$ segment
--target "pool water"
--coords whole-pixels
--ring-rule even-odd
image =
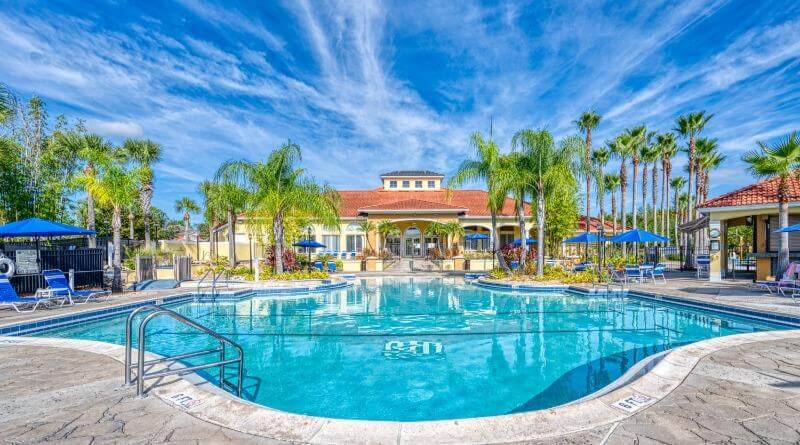
[[[783,328],[740,318],[628,297],[589,296],[570,292],[513,292],[490,290],[466,284],[459,279],[380,278],[361,280],[352,287],[322,293],[293,296],[254,296],[233,302],[185,302],[171,307],[175,310],[237,341],[245,350],[244,398],[266,406],[294,413],[337,418],[410,421],[489,416],[547,408],[574,401],[606,386],[643,358],[667,349],[716,336]],[[213,340],[165,317],[155,319],[148,327],[148,350],[162,354],[175,354],[215,346]],[[124,342],[124,315],[41,333],[37,335],[97,340],[120,344]],[[214,369],[203,376],[217,383]]]

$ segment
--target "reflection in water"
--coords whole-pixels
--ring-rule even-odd
[[[246,397],[264,405],[292,412],[340,418],[418,420],[486,416],[551,407],[583,397],[613,381],[644,357],[679,345],[707,338],[776,327],[634,299],[558,293],[512,293],[476,288],[454,279],[387,278],[363,280],[354,287],[318,294],[286,297],[258,296],[235,302],[187,303],[176,306],[176,310],[237,341],[245,350],[246,374],[244,385]],[[213,345],[211,340],[167,319],[155,319],[148,343],[156,353],[173,354]],[[123,343],[124,317],[117,317],[44,334]],[[214,383],[216,370],[209,370],[205,376]]]

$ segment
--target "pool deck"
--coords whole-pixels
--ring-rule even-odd
[[[7,443],[148,443],[157,442],[232,443],[611,443],[800,443],[800,330],[739,335],[712,339],[674,350],[644,376],[599,398],[543,411],[491,418],[415,423],[339,421],[288,414],[240,402],[204,384],[176,377],[160,382],[147,398],[137,399],[132,388],[122,386],[121,347],[102,343],[57,339],[0,337],[0,437]],[[684,277],[670,279],[667,285],[635,285],[634,290],[800,316],[800,307],[787,297],[778,297],[742,287],[740,283],[708,283]],[[28,314],[0,311],[0,325],[42,317],[186,292],[186,288],[168,291],[124,294],[109,301]],[[617,403],[635,394],[650,399],[629,410],[621,408]],[[174,401],[176,393],[200,403],[190,408]]]

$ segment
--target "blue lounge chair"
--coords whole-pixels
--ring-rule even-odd
[[[335,272],[336,270],[336,263],[333,261],[328,261],[328,264],[327,264],[329,272]]]
[[[638,265],[625,265],[625,275],[624,277],[626,282],[633,282],[637,281],[641,282],[643,279],[642,272]]]
[[[57,269],[47,270],[42,272],[48,286],[48,290],[55,296],[61,296],[66,297],[71,304],[84,304],[88,302],[92,299],[99,299],[103,297],[107,301],[111,294],[111,291],[102,290],[98,291],[92,290],[83,290],[77,291],[72,288],[67,281],[63,272]]]
[[[323,269],[323,263],[320,261],[315,261],[313,267],[318,270],[322,271]]]
[[[519,262],[517,261],[511,261],[510,266],[509,266],[511,270],[517,270],[519,267]]]
[[[36,298],[20,298],[10,283],[8,277],[4,274],[0,274],[0,307],[10,307],[19,312],[33,312],[41,305],[46,307],[56,302],[60,301],[59,306],[62,306],[66,300],[66,297]],[[23,307],[30,307],[26,310],[21,309]]]
[[[595,265],[591,262],[582,262],[577,264],[576,264],[574,268],[573,267],[573,272],[580,272],[589,269]]]
[[[659,278],[663,280],[663,284],[667,282],[665,274],[666,265],[662,263],[658,263],[652,268],[647,270],[647,277],[653,280],[654,285],[656,283],[656,279]]]

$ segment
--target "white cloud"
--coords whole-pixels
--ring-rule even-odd
[[[87,119],[85,123],[88,130],[98,134],[107,137],[132,138],[142,136],[143,132],[141,126],[134,122],[128,121],[107,121],[91,119]]]

